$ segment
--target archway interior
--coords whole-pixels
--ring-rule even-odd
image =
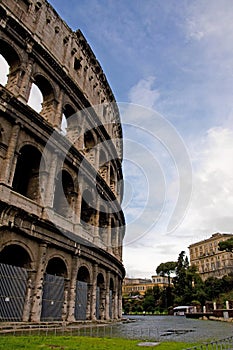
[[[58,276],[67,277],[67,271],[66,266],[64,262],[61,258],[57,257],[53,257],[55,258],[50,259],[47,265],[46,272],[47,274],[54,275]]]
[[[41,154],[34,146],[28,145],[22,148],[18,157],[15,174],[13,181],[13,190],[35,201],[39,201],[40,197],[39,177],[39,173],[41,158]]]
[[[29,255],[27,251],[22,247],[16,244],[11,244],[11,245],[4,247],[0,254],[0,263],[14,266],[26,268],[30,268],[31,262],[30,256]]]

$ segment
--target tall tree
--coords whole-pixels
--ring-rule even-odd
[[[228,238],[230,239],[220,242],[219,242],[218,246],[220,251],[222,251],[233,252],[233,238]]]
[[[173,279],[173,283],[175,288],[175,294],[178,296],[182,296],[185,294],[186,284],[187,286],[186,275],[186,271],[188,268],[188,260],[186,256],[185,258],[185,251],[181,251],[181,252],[178,257],[176,269],[176,275]]]
[[[169,262],[162,263],[156,268],[156,272],[157,274],[163,276],[167,276],[168,278],[168,282],[170,288],[171,274],[173,272],[175,272],[177,264],[177,263],[173,261],[169,261]]]

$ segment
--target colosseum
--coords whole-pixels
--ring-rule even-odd
[[[6,82],[0,85],[0,228],[0,321],[11,321],[39,322],[48,321],[111,320],[122,318],[121,289],[125,272],[122,260],[122,243],[125,231],[125,221],[121,206],[123,191],[122,158],[122,129],[118,108],[111,89],[100,65],[81,31],[72,31],[46,0],[2,0],[0,4],[0,54],[9,67]],[[42,98],[41,109],[37,112],[29,103],[33,87],[40,91]]]

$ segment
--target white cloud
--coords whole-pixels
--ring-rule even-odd
[[[1,83],[4,87],[6,85],[7,81],[7,76],[9,73],[9,66],[6,61],[3,57],[4,56],[0,55],[0,85]]]
[[[155,77],[151,76],[150,75],[147,79],[143,79],[139,81],[136,85],[132,87],[129,93],[129,98],[131,103],[141,105],[145,107],[151,108],[155,107],[156,103],[160,96],[158,89],[153,88],[153,86],[155,82]]]
[[[43,97],[41,92],[37,85],[33,84],[32,85],[32,86],[28,102],[28,105],[33,108],[36,112],[40,113],[40,112],[42,108]]]
[[[233,175],[233,130],[222,127],[214,127],[207,131],[206,137],[201,140],[196,141],[194,153],[194,187],[192,200],[189,212],[179,230],[181,234],[193,236],[199,235],[203,238],[203,235],[210,235],[215,232],[233,232]]]

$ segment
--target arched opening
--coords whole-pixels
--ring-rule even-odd
[[[35,201],[39,202],[40,198],[39,174],[41,160],[43,162],[41,154],[39,150],[32,145],[22,146],[18,158],[14,177],[13,182],[13,190]]]
[[[41,75],[36,75],[34,78],[34,82],[33,82],[28,101],[28,104],[39,113],[44,116],[47,117],[51,112],[54,108],[53,104],[54,98],[54,92],[52,86],[48,80],[44,77]]]
[[[15,244],[11,244],[3,248],[3,249],[0,253],[0,274],[1,278],[0,289],[0,317],[1,321],[22,321],[23,312],[24,308],[25,300],[27,290],[27,286],[28,274],[26,269],[31,267],[31,260],[29,255],[27,251],[19,245]]]
[[[15,244],[13,244],[6,246],[0,253],[0,264],[4,264],[21,267],[26,268],[30,268],[31,266],[31,259],[28,253],[24,248],[19,245]]]
[[[18,6],[19,4],[20,8],[23,8],[24,12],[27,12],[29,8],[30,4],[31,3],[27,0],[18,0]]]
[[[65,277],[67,277],[67,270],[66,266],[64,262],[61,258],[55,257],[51,259],[50,259],[47,265],[46,272],[48,274]]]
[[[84,224],[89,224],[93,226],[95,225],[95,220],[96,210],[94,207],[94,201],[92,193],[87,188],[83,193],[82,197],[81,212],[81,223]]]
[[[67,270],[66,265],[62,259],[57,257],[53,257],[55,258],[50,259],[47,265],[46,272],[44,276],[42,302],[41,321],[58,321],[62,320],[62,313],[64,301],[65,281],[66,276],[67,278]]]
[[[102,273],[99,273],[97,277],[97,281],[96,300],[96,318],[99,319],[104,319],[105,305],[105,282]]]
[[[55,189],[53,208],[58,214],[68,218],[71,218],[73,214],[72,205],[73,207],[74,189],[74,185],[73,180],[71,176],[67,171],[63,170],[59,172],[56,180]]]
[[[88,270],[85,266],[81,266],[79,269],[77,277],[76,286],[76,290],[75,311],[75,319],[78,320],[86,320],[88,317],[90,313],[90,284],[89,286],[90,280],[90,275]]]
[[[65,114],[62,114],[62,119],[61,128],[61,132],[64,136],[67,135],[67,120]]]
[[[76,113],[73,107],[68,104],[67,104],[64,106],[62,118],[61,130],[62,134],[66,136],[73,144],[77,142],[80,131],[80,127],[78,124],[78,118]]]
[[[96,142],[95,141],[92,130],[87,130],[84,135],[84,148],[90,149],[95,147]]]
[[[0,54],[0,84],[4,86],[7,84],[8,77],[10,69],[10,67],[8,63],[4,57]]]
[[[4,40],[0,40],[0,48],[1,60],[0,64],[1,68],[0,73],[0,83],[5,86],[12,92],[14,92],[16,86],[18,81],[17,74],[18,76],[19,71],[18,69],[20,65],[20,60],[18,55],[14,49],[6,42]]]
[[[37,85],[33,83],[31,89],[28,101],[28,105],[32,108],[38,113],[40,113],[42,109],[43,100],[43,96],[41,91]]]

